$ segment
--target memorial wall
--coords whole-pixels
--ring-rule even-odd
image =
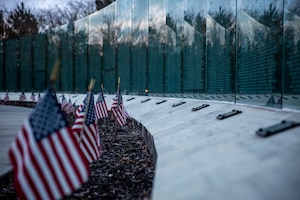
[[[99,91],[102,82],[106,93],[115,93],[117,89],[117,79],[121,76],[121,91],[126,94],[170,96],[225,101],[278,108],[287,108],[300,109],[300,8],[298,0],[238,0],[215,1],[210,0],[118,0],[105,8],[75,22],[32,36],[4,40],[0,40],[0,90],[9,92],[28,91],[41,92],[47,84],[49,75],[56,59],[60,60],[61,72],[55,90],[74,93],[85,93],[90,79],[96,79],[95,92]]]

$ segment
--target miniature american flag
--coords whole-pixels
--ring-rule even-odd
[[[23,101],[27,99],[25,93],[23,91],[19,98],[20,101]]]
[[[88,103],[89,92],[87,95],[84,100],[83,105],[80,105],[80,106],[76,112],[75,117],[76,115],[76,119],[72,128],[78,138],[79,144],[80,142],[80,147],[87,159],[90,163],[96,160],[100,157],[101,148],[100,143],[100,138],[96,121],[95,120],[94,100],[94,96],[92,91],[91,90],[90,99]]]
[[[72,103],[71,99],[70,98],[68,104],[65,109],[65,110],[67,114],[74,113],[74,109],[75,109]]]
[[[40,93],[39,92],[38,99],[38,104],[40,102],[42,98],[41,97]]]
[[[78,143],[72,132],[71,128],[66,126],[67,124],[61,111],[55,95],[53,95],[49,86],[46,92],[40,103],[38,103],[30,116],[26,120],[13,143],[9,149],[9,157],[13,166],[14,176],[14,182],[17,193],[20,199],[60,199],[64,196],[70,194],[75,190],[79,189],[83,183],[87,181],[89,176],[89,172],[88,163],[85,157],[81,151]]]
[[[124,126],[126,124],[126,120],[128,117],[129,116],[123,104],[122,96],[120,92],[120,90],[117,95],[113,100],[114,100],[112,105],[111,110],[119,125]]]
[[[108,117],[108,111],[106,103],[104,99],[104,97],[102,91],[100,91],[98,98],[96,102],[95,108],[96,114],[97,119],[99,119],[103,118]]]
[[[68,107],[68,102],[64,96],[63,94],[62,96],[61,109],[61,110],[66,111],[67,105]]]
[[[7,103],[9,100],[9,96],[7,91],[4,98],[4,102]]]
[[[34,93],[32,92],[30,99],[31,99],[34,104],[36,100]]]

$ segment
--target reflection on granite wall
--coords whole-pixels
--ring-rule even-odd
[[[61,73],[55,90],[73,92],[85,92],[90,79],[95,78],[97,82],[95,89],[99,91],[101,82],[106,92],[113,93],[117,90],[117,78],[121,77],[121,89],[127,94],[138,94],[143,95],[147,89],[150,95],[168,95],[178,97],[186,97],[252,104],[277,108],[289,108],[300,109],[300,3],[296,0],[286,0],[282,1],[270,0],[259,1],[245,0],[228,0],[224,1],[204,0],[147,0],[143,1],[131,0],[119,0],[87,17],[38,35],[0,41],[0,91],[40,91],[44,89],[48,81],[49,74],[56,59],[61,60]]]

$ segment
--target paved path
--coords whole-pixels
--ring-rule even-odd
[[[284,199],[295,200],[300,200],[300,158],[300,126],[266,138],[258,137],[255,132],[260,128],[265,128],[285,120],[290,120],[300,122],[300,111],[279,110],[260,107],[237,105],[231,103],[172,98],[151,98],[151,102],[141,103],[147,97],[137,97],[133,100],[126,101],[127,97],[124,97],[126,109],[131,116],[141,123],[153,136],[157,154],[155,177],[152,195],[153,200],[171,199],[208,200],[212,199],[235,200],[239,199],[248,200],[280,200]],[[219,115],[232,111],[233,109],[242,111],[241,114],[222,120],[215,118]],[[192,113],[192,108],[203,104],[208,104],[211,106]],[[187,103],[176,107],[172,106],[183,100]],[[167,99],[167,102],[157,105],[156,102],[163,100]]]
[[[21,127],[24,121],[28,116],[32,110],[33,109],[20,107],[12,106],[8,106],[0,105],[0,175],[2,175],[9,171],[11,168],[7,152],[11,144]]]
[[[136,96],[134,100],[126,101],[131,97],[123,95],[124,103],[129,115],[144,126],[143,132],[149,132],[153,137],[157,154],[155,177],[152,194],[152,200],[171,199],[185,199],[194,200],[203,199],[207,200],[214,199],[278,200],[286,199],[295,200],[300,200],[300,176],[299,172],[300,166],[300,126],[266,138],[259,137],[254,133],[260,128],[265,128],[285,120],[300,122],[300,111],[280,110],[234,104],[230,103],[186,99]],[[31,109],[0,106],[0,137],[1,174],[10,168],[7,156],[7,150],[22,124]],[[220,114],[234,110],[242,110],[241,114],[222,120],[215,118]],[[203,104],[210,104],[207,108],[192,113],[192,108]],[[109,108],[111,105],[113,95],[107,95],[106,99]],[[172,105],[184,100],[186,103],[176,107]],[[77,102],[81,102],[85,95],[81,95]],[[155,104],[165,99],[168,101],[161,104]],[[142,103],[147,97],[152,100]]]

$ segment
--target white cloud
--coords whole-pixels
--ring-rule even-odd
[[[0,5],[4,5],[8,10],[10,10],[14,9],[17,4],[17,3],[24,2],[25,7],[28,8],[35,8],[39,9],[55,7],[55,5],[57,5],[61,7],[63,7],[67,5],[68,1],[64,0],[21,0],[0,0]]]

